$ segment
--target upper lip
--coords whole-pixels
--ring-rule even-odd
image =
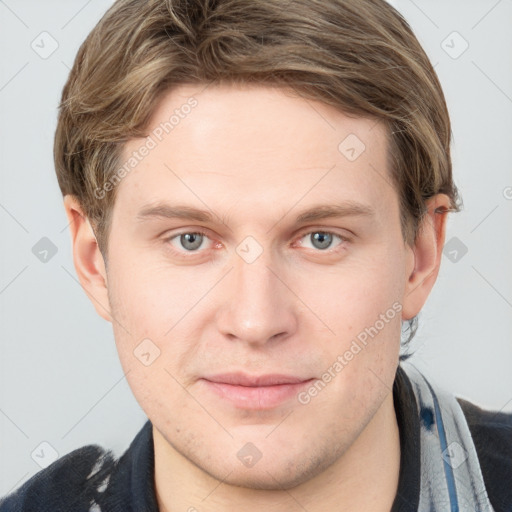
[[[204,379],[211,382],[252,387],[267,386],[287,384],[294,384],[310,380],[310,378],[302,378],[293,376],[278,374],[272,374],[253,376],[242,373],[226,373],[224,374],[220,374],[204,377]]]

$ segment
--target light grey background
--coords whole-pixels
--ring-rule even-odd
[[[117,357],[110,324],[98,317],[77,280],[73,265],[67,222],[53,168],[52,149],[58,100],[79,45],[113,1],[103,0],[0,0],[0,134],[1,169],[0,182],[1,271],[0,276],[0,497],[22,484],[56,454],[61,455],[86,444],[98,443],[121,455],[146,419],[127,384]],[[453,157],[455,178],[464,200],[464,211],[449,218],[447,241],[455,237],[459,248],[446,250],[437,284],[420,317],[421,327],[416,337],[414,362],[433,380],[456,394],[488,408],[512,410],[512,183],[512,0],[396,0],[391,2],[406,16],[435,66],[445,91],[453,125]],[[51,240],[58,252],[43,263],[31,250],[44,236]],[[47,56],[55,44],[59,47]]]

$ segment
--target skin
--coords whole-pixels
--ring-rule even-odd
[[[445,235],[446,215],[434,214],[434,207],[449,206],[449,198],[441,193],[428,201],[428,213],[413,247],[404,242],[401,231],[397,191],[390,185],[385,128],[373,120],[349,117],[325,104],[305,100],[287,90],[260,86],[215,86],[183,85],[165,94],[153,114],[151,131],[194,95],[199,104],[119,183],[108,246],[108,272],[89,223],[75,198],[66,195],[64,203],[71,226],[74,262],[81,284],[101,316],[112,323],[119,357],[131,389],[153,425],[157,500],[161,511],[293,511],[347,510],[390,511],[397,489],[400,460],[399,435],[393,403],[392,386],[398,362],[401,322],[419,313],[437,278]],[[240,371],[252,375],[276,373],[319,379],[364,329],[370,327],[397,302],[402,308],[307,405],[293,398],[265,411],[240,408],[214,394],[201,379],[204,375]],[[375,215],[326,218],[298,225],[294,222],[300,212],[320,204],[340,204],[348,200],[371,206]],[[205,209],[214,214],[211,222],[165,218],[136,219],[142,207],[159,201]],[[350,134],[355,134],[367,147],[355,161],[349,161],[337,147]],[[148,337],[161,353],[148,367],[133,355],[135,348]],[[236,251],[248,235],[255,239],[263,252],[249,264]],[[242,464],[236,453],[250,441],[263,456],[252,468]],[[176,234],[201,230],[207,234],[199,248],[188,252]],[[333,233],[331,247],[320,249],[311,235],[319,231]],[[126,158],[145,141],[140,139],[125,144]]]

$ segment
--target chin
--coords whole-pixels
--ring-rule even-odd
[[[264,454],[252,467],[244,467],[243,462],[236,461],[231,467],[216,464],[215,469],[202,466],[201,469],[216,479],[222,481],[226,484],[242,488],[257,490],[288,490],[298,486],[319,475],[336,462],[339,455],[327,447],[323,452],[315,451],[307,453],[298,451],[285,457],[280,453],[281,457],[276,457],[280,451],[277,446],[266,458]]]

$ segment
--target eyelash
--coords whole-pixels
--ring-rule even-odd
[[[347,244],[351,239],[338,233],[321,229],[309,229],[311,230],[300,233],[297,240],[302,240],[305,236],[315,233],[321,233],[331,235],[340,239],[341,243],[333,249],[329,248],[323,250],[319,249],[314,251],[320,253],[332,254],[333,252],[337,252]],[[164,242],[169,243],[174,239],[186,234],[193,234],[200,235],[209,239],[211,239],[205,231],[197,230],[189,230],[187,231],[182,231],[165,237]],[[188,258],[194,257],[193,254],[197,255],[204,251],[200,250],[190,251],[183,250],[178,250],[171,246],[171,251],[179,255],[188,254],[193,256],[185,256]]]

